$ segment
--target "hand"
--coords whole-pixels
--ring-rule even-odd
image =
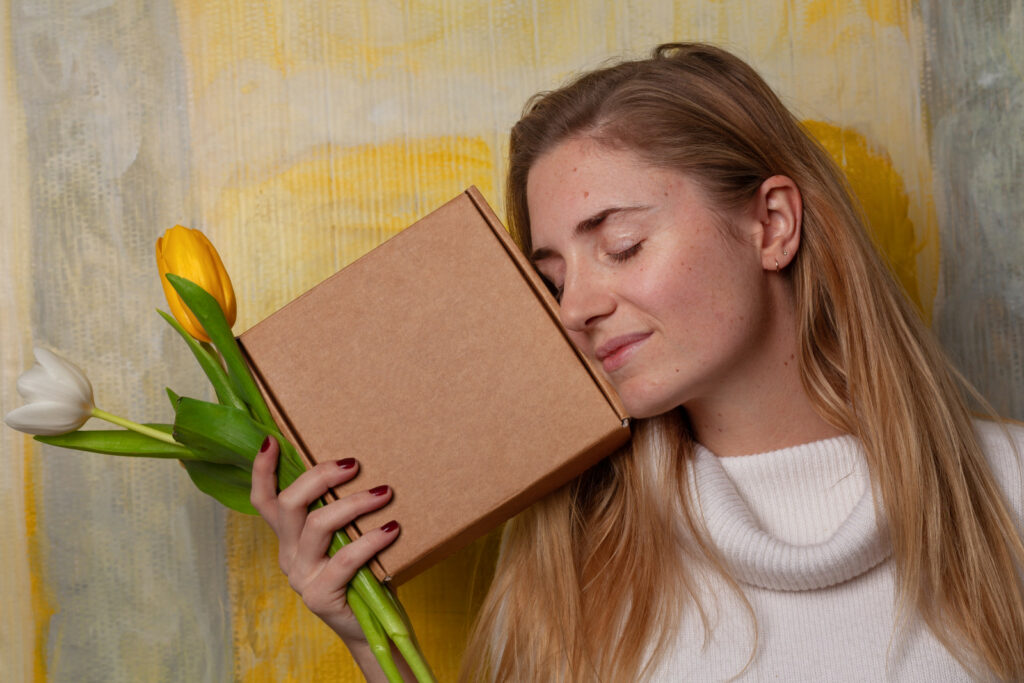
[[[390,501],[392,494],[390,487],[382,486],[349,495],[310,513],[308,507],[333,487],[352,479],[358,471],[358,463],[352,458],[322,463],[303,473],[294,483],[278,494],[275,474],[279,451],[277,441],[269,436],[253,462],[251,502],[277,535],[279,544],[279,563],[291,586],[302,598],[307,607],[330,626],[350,646],[365,642],[365,637],[346,601],[346,588],[358,569],[395,540],[399,531],[397,523],[391,522],[365,534],[329,558],[327,552],[333,533],[362,515],[380,508]]]

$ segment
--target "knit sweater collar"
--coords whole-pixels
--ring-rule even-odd
[[[719,458],[702,446],[697,445],[692,484],[711,538],[737,580],[763,588],[794,591],[824,588],[857,577],[885,560],[891,551],[884,529],[876,521],[875,505],[862,450],[855,437],[843,436],[761,454],[726,458]]]

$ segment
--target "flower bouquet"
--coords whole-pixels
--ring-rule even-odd
[[[252,460],[267,436],[273,436],[280,445],[278,484],[281,489],[292,483],[306,468],[297,451],[278,428],[246,364],[231,329],[237,313],[232,285],[215,248],[201,232],[176,225],[156,242],[156,258],[164,291],[173,316],[157,311],[183,338],[213,387],[217,403],[181,396],[166,389],[174,411],[173,424],[139,424],[97,408],[89,380],[77,366],[46,349],[35,348],[36,365],[19,376],[17,389],[28,403],[10,412],[4,419],[12,428],[35,435],[37,440],[54,446],[113,455],[178,459],[197,488],[231,509],[248,514],[257,514],[250,502]],[[399,650],[419,682],[435,680],[421,653],[401,604],[367,567],[362,567],[347,588],[347,599],[364,632],[374,654],[389,681],[402,681],[392,656],[391,643]],[[80,430],[91,416],[123,427],[115,430]],[[341,529],[333,535],[329,555],[351,541]],[[312,508],[326,504],[318,500]]]

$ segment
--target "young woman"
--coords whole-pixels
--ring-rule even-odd
[[[1024,429],[972,420],[962,395],[962,383],[874,250],[841,174],[752,68],[730,54],[705,44],[660,46],[651,58],[603,68],[533,100],[512,133],[507,212],[513,233],[560,300],[562,320],[574,343],[601,366],[635,420],[632,444],[508,523],[494,580],[467,651],[465,677],[507,681],[723,680],[731,677],[790,680],[951,680],[1024,678],[1023,478],[1018,462]],[[276,444],[268,443],[254,466],[253,502],[279,535],[281,567],[309,606],[343,638],[371,680],[378,673],[344,600],[344,587],[357,568],[396,538],[395,524],[367,534],[329,560],[321,552],[331,531],[390,500],[386,487],[351,496],[307,516],[306,505],[355,473],[356,464],[320,465],[278,496],[275,485]]]

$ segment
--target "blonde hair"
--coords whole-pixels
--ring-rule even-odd
[[[788,175],[800,189],[803,202],[802,242],[788,271],[797,301],[800,372],[805,390],[824,419],[861,440],[875,492],[891,537],[900,616],[919,615],[938,640],[969,669],[985,668],[1004,679],[1024,677],[1024,596],[1018,572],[1024,567],[1024,547],[975,435],[959,377],[873,247],[842,173],[751,67],[722,49],[698,43],[658,46],[650,59],[624,62],[583,75],[561,89],[536,96],[512,131],[506,205],[512,231],[527,254],[531,250],[525,179],[537,158],[568,138],[586,136],[609,146],[633,150],[652,165],[679,171],[696,180],[725,211],[743,206],[770,175]],[[497,572],[467,649],[463,677],[499,680],[614,680],[638,678],[684,617],[704,620],[692,568],[703,562],[723,575],[739,593],[698,521],[685,485],[694,448],[683,410],[637,423],[631,444],[562,490],[529,509],[506,526]]]

